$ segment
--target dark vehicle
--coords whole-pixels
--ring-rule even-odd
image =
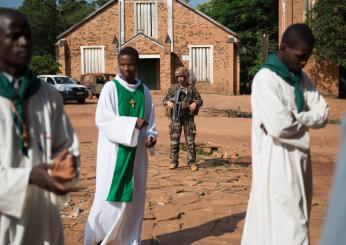
[[[114,79],[116,75],[117,74],[101,73],[90,73],[88,74],[84,74],[81,76],[80,83],[87,87],[88,91],[88,98],[92,98],[92,96],[96,96],[98,98],[103,87],[106,82]]]
[[[67,76],[55,75],[39,75],[38,77],[45,82],[46,82],[58,90],[63,97],[65,101],[70,100],[75,100],[80,104],[84,104],[86,99],[87,95],[86,87],[82,85],[77,84],[73,79]]]

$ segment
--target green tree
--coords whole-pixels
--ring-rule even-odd
[[[55,0],[24,0],[23,5],[18,9],[26,15],[31,25],[32,31],[32,35],[34,51],[34,55],[42,55],[49,54],[53,56],[55,55],[55,50],[54,43],[56,42],[56,38],[58,34],[58,27],[59,17],[57,8]]]
[[[59,72],[59,65],[54,58],[50,55],[34,55],[31,62],[30,67],[33,72],[37,74],[55,74]]]
[[[270,34],[270,50],[277,51],[278,22],[278,5],[277,0],[211,0],[208,2],[197,6],[198,9],[237,33],[241,42],[240,46],[241,76],[241,93],[250,93],[250,85],[254,75],[257,71],[263,62],[262,51],[263,47],[262,42],[262,37],[264,33]]]
[[[73,25],[77,23],[88,15],[95,10],[95,6],[94,3],[90,3],[86,1],[80,0],[60,0],[58,5],[59,15],[59,33],[63,32],[64,31]],[[106,2],[109,0],[103,1],[95,1],[98,2]]]
[[[311,27],[314,33],[316,40],[314,55],[318,60],[328,60],[332,62],[341,66],[346,67],[346,41],[345,37],[346,29],[346,1],[334,0],[318,0],[315,4],[310,14],[307,22]]]

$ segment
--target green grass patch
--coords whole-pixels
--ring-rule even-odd
[[[211,156],[213,152],[209,153],[205,152],[201,146],[202,145],[196,144],[195,145],[196,155],[199,156]],[[185,143],[183,142],[179,144],[179,147],[180,151],[187,151],[187,148]]]
[[[332,118],[328,120],[328,124],[333,124],[340,125],[341,123],[341,119],[339,118]]]

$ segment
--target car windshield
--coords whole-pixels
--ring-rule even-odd
[[[69,77],[54,77],[55,81],[59,84],[76,84],[76,82],[74,80]]]

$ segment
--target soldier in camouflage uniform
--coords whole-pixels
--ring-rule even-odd
[[[199,109],[203,103],[202,99],[194,84],[189,84],[188,72],[185,67],[178,67],[175,72],[175,76],[179,84],[173,84],[163,100],[163,104],[170,119],[169,131],[170,135],[170,162],[169,168],[174,169],[178,167],[179,150],[179,146],[182,129],[183,127],[186,143],[188,164],[193,171],[197,171],[195,144],[196,126],[194,122],[194,116],[198,114]],[[179,97],[180,108],[179,118],[172,117],[175,107],[178,108],[176,101],[178,97]],[[177,97],[178,92],[180,96]]]

